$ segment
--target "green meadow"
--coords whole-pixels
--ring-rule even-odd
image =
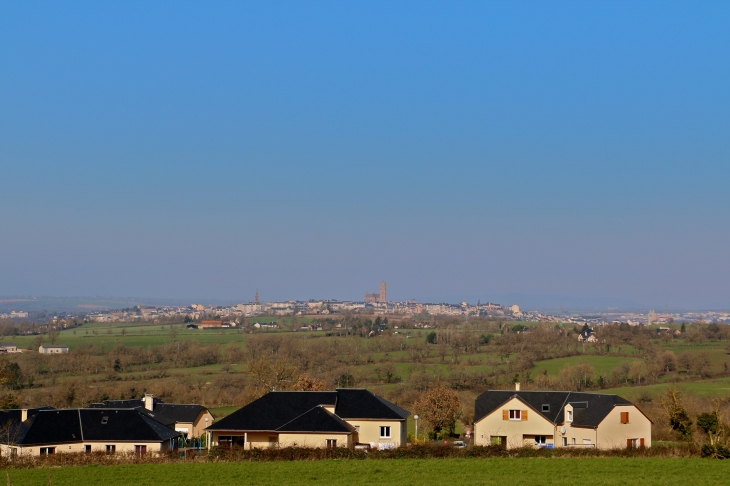
[[[705,397],[713,397],[730,398],[730,377],[725,377],[721,378],[713,378],[701,380],[690,380],[670,383],[649,385],[634,387],[629,386],[606,389],[601,391],[601,393],[608,393],[617,394],[631,400],[635,400],[642,396],[648,396],[652,398],[656,398],[665,393],[670,387],[678,389],[687,395],[691,395]]]
[[[7,485],[20,486],[51,484],[61,486],[95,485],[114,486],[118,485],[155,486],[194,484],[198,486],[243,485],[355,485],[359,484],[396,485],[450,484],[507,485],[525,484],[538,485],[606,485],[635,484],[645,486],[703,484],[724,484],[730,474],[730,462],[701,459],[657,458],[541,458],[525,459],[406,459],[396,460],[263,462],[231,463],[147,464],[115,466],[91,466],[21,470],[6,470]]]
[[[534,374],[539,374],[545,372],[550,375],[558,375],[563,368],[567,365],[574,366],[580,363],[586,363],[592,366],[595,370],[597,375],[609,373],[614,368],[627,361],[631,362],[634,359],[627,357],[599,356],[598,355],[586,355],[582,356],[576,356],[546,360],[537,362],[534,369]]]

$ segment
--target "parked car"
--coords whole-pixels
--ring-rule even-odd
[[[452,443],[453,447],[459,448],[463,448],[467,447],[466,441],[458,440]]]

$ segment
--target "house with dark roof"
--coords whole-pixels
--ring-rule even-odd
[[[521,391],[518,383],[515,390],[490,390],[480,395],[475,402],[474,429],[474,445],[500,445],[506,448],[526,447],[570,447],[606,449],[630,447],[650,447],[652,422],[643,412],[630,402],[616,395],[562,391]]]
[[[53,410],[53,407],[46,406],[44,407],[25,409],[8,409],[0,410],[0,435],[4,434],[7,435],[8,431],[15,424],[17,424],[35,416],[40,410]],[[1,436],[0,440],[2,440]]]
[[[406,445],[406,419],[411,413],[365,389],[338,389],[334,391],[273,391],[217,422],[206,429],[209,435],[208,444],[222,446],[239,446],[248,448],[297,446],[302,447],[353,447],[359,444],[366,444],[371,448],[388,449]]]
[[[174,429],[188,439],[202,436],[205,428],[213,423],[213,416],[206,407],[196,404],[167,404],[149,394],[145,394],[142,399],[118,400],[107,400],[101,403],[90,404],[88,408],[141,408],[156,415],[158,420],[172,424]]]
[[[579,342],[597,342],[598,340],[593,330],[588,328],[589,329],[585,329],[579,333],[578,338],[577,338]]]
[[[110,453],[117,452],[131,452],[142,454],[149,452],[159,452],[173,449],[181,434],[154,418],[153,414],[141,409],[37,409],[29,413],[24,421],[9,421],[3,428],[0,438],[0,453],[4,455],[45,455],[63,452],[72,453],[102,451]]]

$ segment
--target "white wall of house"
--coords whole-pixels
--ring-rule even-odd
[[[91,452],[107,452],[107,446],[114,446],[115,453],[135,453],[135,446],[146,446],[146,453],[163,452],[169,450],[169,441],[157,442],[125,442],[105,441],[101,442],[93,441],[86,441],[82,442],[57,444],[50,444],[26,446],[0,445],[0,454],[4,457],[8,457],[14,448],[17,455],[40,455],[42,450],[46,450],[49,448],[54,448],[54,453],[81,453],[86,452],[86,445],[91,446]]]
[[[329,443],[331,447],[352,447],[351,434],[317,433],[282,433],[278,435],[279,447],[299,447],[322,448],[327,447],[329,441],[337,441]]]
[[[407,439],[406,420],[387,420],[347,419],[346,422],[356,428],[357,432],[357,442],[362,443],[374,444],[376,448],[385,448],[398,447],[406,445]],[[381,436],[381,427],[390,427],[390,436]]]
[[[633,447],[640,447],[643,439],[643,447],[651,447],[651,421],[636,407],[631,405],[629,406],[616,406],[603,420],[599,425],[597,429],[597,442],[599,448],[623,448],[628,446],[627,440],[633,440]],[[625,424],[621,422],[621,412],[628,413],[628,423]]]
[[[475,423],[474,436],[474,444],[484,446],[492,444],[492,437],[505,437],[507,448],[523,447],[527,445],[534,445],[535,437],[544,436],[547,444],[553,444],[554,425],[522,401],[516,398],[512,398],[502,406]],[[510,418],[510,411],[519,411],[520,419]],[[523,412],[527,412],[526,420]],[[505,410],[507,416],[505,420]]]

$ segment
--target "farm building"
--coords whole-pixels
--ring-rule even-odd
[[[46,346],[42,345],[39,348],[39,354],[65,354],[69,352],[68,346],[62,345],[50,345]]]
[[[0,342],[0,354],[5,353],[18,353],[23,351],[18,350],[18,349],[15,343],[5,342]]]

